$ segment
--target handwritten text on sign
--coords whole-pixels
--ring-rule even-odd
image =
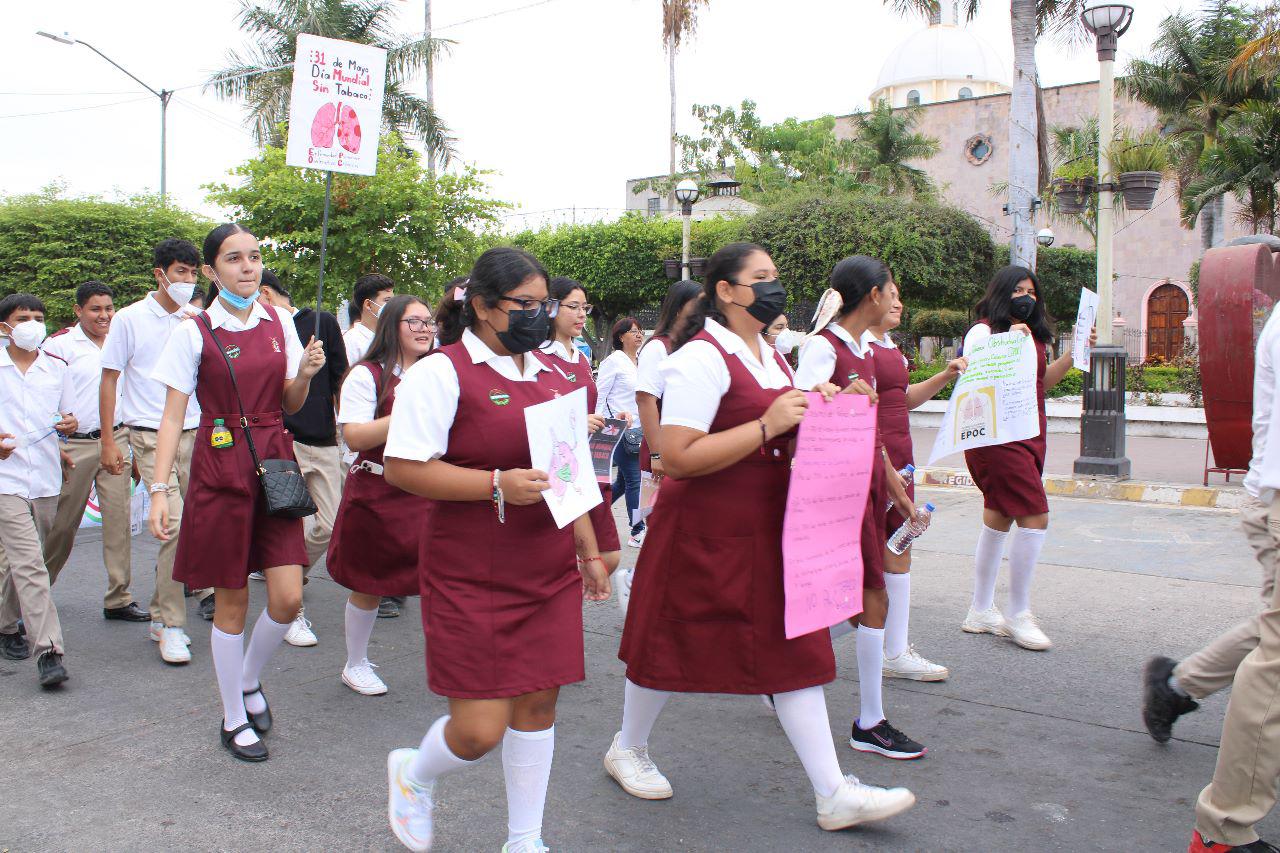
[[[862,581],[861,530],[868,497],[875,440],[876,410],[863,395],[840,395],[827,404],[818,393],[808,393],[809,407],[800,428],[790,479],[782,541],[784,564],[785,634],[788,639],[828,628],[862,611]]]
[[[386,51],[380,48],[300,33],[297,39],[290,104],[286,162],[290,166],[364,175],[375,175],[386,77]]]
[[[930,465],[959,451],[1032,438],[1040,434],[1039,410],[1036,386],[1037,360],[1042,354],[1032,338],[1019,331],[991,335],[975,343],[964,354],[968,360],[968,367],[956,382],[929,458]]]

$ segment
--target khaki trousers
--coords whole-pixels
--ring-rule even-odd
[[[1200,794],[1196,807],[1197,829],[1206,840],[1236,846],[1248,845],[1259,838],[1253,828],[1273,807],[1277,798],[1277,783],[1280,779],[1280,596],[1273,591],[1272,599],[1257,621],[1259,638],[1257,646],[1245,656],[1236,673],[1228,706],[1213,780]],[[1280,546],[1280,500],[1279,496],[1271,505],[1268,525],[1273,549]]]
[[[294,452],[306,484],[318,511],[308,521],[305,536],[305,542],[308,564],[303,571],[308,572],[326,552],[332,534],[346,471],[337,446],[314,446],[295,441]]]
[[[1174,671],[1178,684],[1195,699],[1203,699],[1231,685],[1241,662],[1259,644],[1261,615],[1257,615],[1239,623],[1204,648],[1180,662]],[[1280,562],[1280,551],[1268,526],[1271,506],[1251,497],[1240,511],[1242,527],[1261,567],[1261,588],[1264,607],[1269,606],[1274,594]]]
[[[101,514],[103,559],[108,581],[103,607],[110,609],[123,607],[133,602],[129,589],[131,581],[130,487],[131,477],[127,470],[119,475],[111,474],[100,466],[100,442],[92,439],[69,439],[64,448],[75,467],[66,472],[66,480],[59,496],[57,514],[45,543],[44,549],[50,584],[54,584],[70,555],[91,489],[96,486],[97,499]],[[128,431],[121,427],[113,435],[114,442],[124,457],[128,458]]]
[[[192,454],[194,448],[195,430],[185,430],[181,434],[173,470],[164,473],[164,480],[170,484],[170,539],[162,544],[158,557],[154,594],[149,605],[152,620],[163,623],[167,627],[184,627],[186,623],[186,610],[182,583],[173,580],[173,568],[177,549],[184,497],[188,487]],[[138,429],[129,429],[129,442],[140,476],[142,485],[149,491],[158,474],[155,470],[157,433]],[[212,590],[200,590],[195,593],[201,599],[212,593]],[[207,519],[205,523],[216,523],[216,519]]]
[[[0,633],[16,633],[19,617],[24,621],[29,641],[37,656],[47,651],[64,652],[63,639],[58,616],[50,591],[49,575],[44,561],[42,543],[56,516],[58,503],[58,496],[29,499],[14,495],[0,494],[0,616]]]

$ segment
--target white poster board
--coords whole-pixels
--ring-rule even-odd
[[[380,48],[301,33],[297,39],[290,105],[286,163],[290,166],[372,176],[376,170],[386,74],[386,51]]]
[[[1081,371],[1089,372],[1091,352],[1090,337],[1095,326],[1100,299],[1099,294],[1082,287],[1074,332],[1073,349],[1073,365]]]
[[[991,335],[964,352],[969,366],[957,380],[929,459],[929,464],[966,449],[1001,444],[1034,437],[1040,434],[1036,381],[1038,349],[1030,336],[1017,331]]]
[[[533,468],[544,471],[549,475],[550,487],[542,493],[558,527],[562,529],[603,501],[593,466],[587,428],[587,389],[580,388],[571,393],[527,408],[524,412]]]

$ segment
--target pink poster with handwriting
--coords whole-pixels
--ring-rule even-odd
[[[782,540],[784,564],[785,636],[790,639],[838,624],[862,611],[862,584],[861,529],[870,485],[877,412],[864,395],[840,395],[828,404],[817,393],[807,393],[810,405],[801,424],[791,473]]]

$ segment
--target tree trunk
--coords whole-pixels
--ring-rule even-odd
[[[429,56],[425,73],[425,99],[428,106],[434,110],[434,60]],[[429,176],[434,180],[436,173],[436,155],[432,140],[428,139],[426,144],[427,167]],[[424,38],[429,42],[432,36],[432,23],[431,0],[424,0]]]
[[[1009,211],[1012,222],[1011,263],[1035,270],[1036,246],[1031,204],[1037,186],[1039,155],[1037,140],[1036,75],[1035,51],[1036,35],[1036,0],[1011,0],[1011,27],[1015,61],[1013,87],[1010,104],[1009,141],[1010,155],[1009,188]]]
[[[670,121],[669,150],[669,178],[671,186],[668,196],[668,210],[675,210],[675,198],[674,189],[676,178],[677,97],[676,92],[676,46],[674,37],[669,35],[666,46],[669,63]]]
[[[1202,208],[1198,217],[1201,234],[1202,253],[1207,250],[1221,245],[1225,242],[1225,196],[1218,196]]]

